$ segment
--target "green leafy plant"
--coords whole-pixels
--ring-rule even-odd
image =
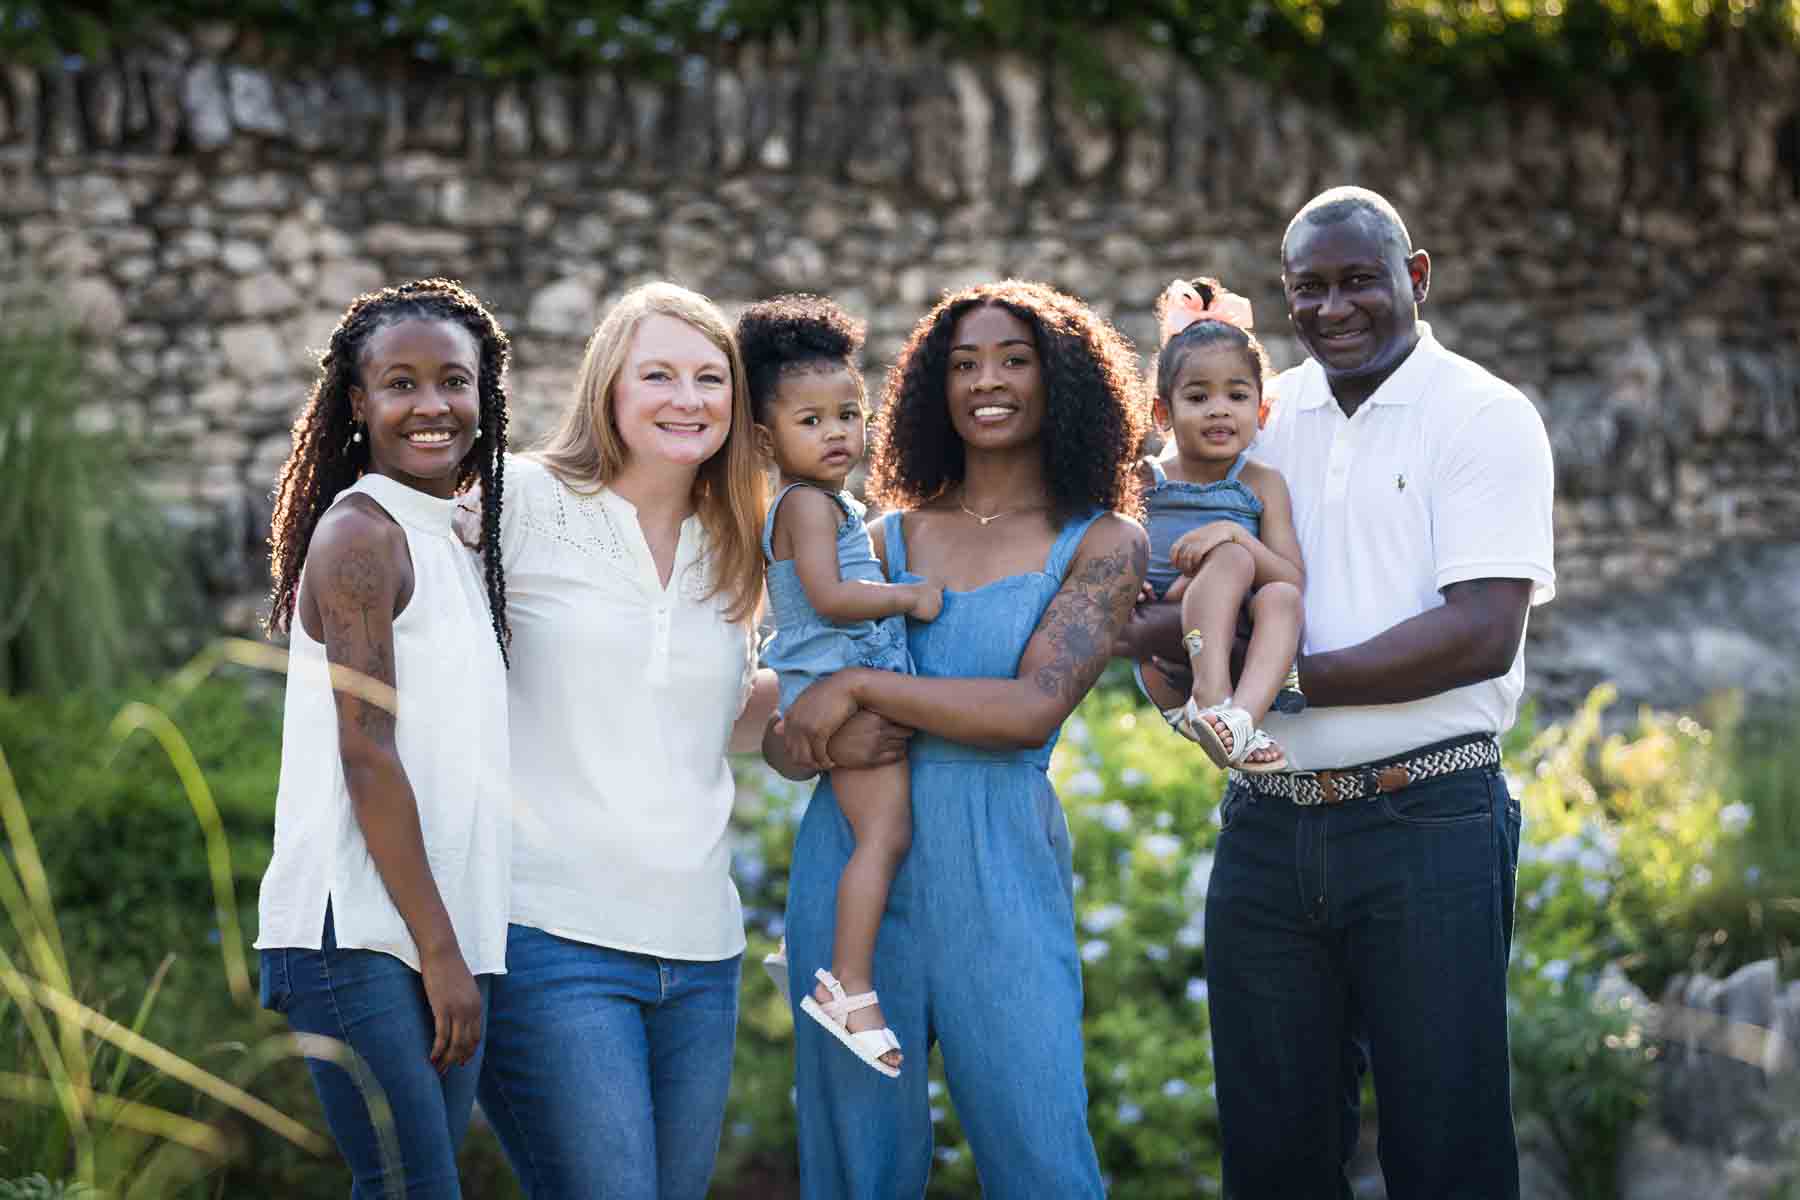
[[[1726,45],[1751,45],[1789,53],[1800,41],[1800,0],[1627,3],[1616,0],[1194,0],[1039,2],[1032,0],[826,0],[662,0],[656,3],[583,0],[445,0],[427,5],[405,0],[12,0],[0,5],[0,49],[52,63],[69,54],[94,58],[157,27],[230,20],[253,32],[256,42],[302,60],[378,54],[444,65],[464,74],[497,77],[622,68],[643,77],[672,78],[687,57],[781,36],[814,56],[826,52],[836,25],[871,31],[895,29],[948,55],[1001,49],[1057,64],[1080,98],[1127,115],[1138,110],[1141,93],[1121,61],[1136,46],[1164,49],[1209,74],[1228,69],[1258,76],[1371,124],[1395,111],[1426,117],[1520,93],[1579,95],[1607,84],[1638,84],[1668,98],[1671,113],[1694,116],[1711,94],[1698,56]],[[336,35],[322,44],[319,28]]]
[[[16,302],[0,307],[0,691],[48,691],[118,683],[130,671],[162,666],[172,648],[163,640],[185,614],[186,574],[177,568],[178,546],[155,506],[147,503],[121,437],[83,430],[78,413],[100,388],[70,327]]]

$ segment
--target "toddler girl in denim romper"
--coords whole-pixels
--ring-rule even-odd
[[[930,622],[942,608],[942,588],[930,583],[887,584],[863,518],[864,508],[843,486],[865,450],[864,385],[855,361],[863,330],[830,300],[790,295],[754,305],[739,319],[738,336],[760,446],[778,468],[781,485],[766,518],[762,543],[768,565],[767,586],[775,633],[762,661],[778,673],[782,712],[817,679],[850,666],[910,672],[905,617]],[[872,983],[874,944],[892,880],[911,843],[910,767],[905,760],[886,767],[832,770],[831,783],[856,840],[838,887],[832,964],[815,970],[818,986],[800,1007],[868,1065],[887,1076],[899,1075],[900,1045],[882,1017]],[[780,985],[787,981],[784,957],[767,964]]]
[[[1151,549],[1142,603],[1181,602],[1184,638],[1196,679],[1186,703],[1154,696],[1141,662],[1135,666],[1139,684],[1174,728],[1201,745],[1216,764],[1254,773],[1285,769],[1285,755],[1257,725],[1270,708],[1295,712],[1305,705],[1292,667],[1299,640],[1301,564],[1286,489],[1278,473],[1250,460],[1247,449],[1268,410],[1261,384],[1267,372],[1266,355],[1252,334],[1249,303],[1208,279],[1172,282],[1157,304],[1165,340],[1158,359],[1155,400],[1157,425],[1169,435],[1173,452],[1145,461],[1145,510]],[[1244,671],[1232,696],[1228,665],[1231,638],[1246,607],[1254,617]],[[1244,548],[1230,560],[1213,553],[1228,544]]]

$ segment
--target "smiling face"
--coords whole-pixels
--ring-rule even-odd
[[[1291,235],[1284,254],[1284,284],[1292,323],[1304,347],[1323,367],[1339,399],[1361,402],[1403,362],[1418,341],[1416,305],[1424,301],[1429,281],[1429,259],[1422,250],[1407,254],[1372,214],[1358,213],[1327,224],[1301,223]]]
[[[1253,363],[1245,350],[1229,344],[1209,343],[1191,348],[1180,361],[1168,393],[1167,406],[1158,398],[1158,422],[1171,427],[1180,458],[1204,470],[1206,464],[1228,464],[1250,445],[1256,434],[1260,392]]]
[[[353,416],[366,426],[370,447],[370,470],[440,498],[453,495],[460,465],[473,446],[479,423],[479,345],[467,329],[448,320],[406,319],[379,328],[366,339],[358,364],[360,383],[350,389]]]
[[[782,372],[764,424],[758,426],[758,438],[786,480],[803,480],[840,491],[849,472],[863,457],[866,445],[866,415],[859,381],[847,367],[808,364]]]
[[[1030,325],[1004,307],[990,304],[970,309],[957,320],[952,330],[946,392],[952,428],[969,449],[1007,450],[1036,440],[1042,432],[1047,402],[1040,355]]]
[[[628,464],[662,463],[696,469],[720,450],[730,432],[733,400],[731,369],[727,354],[698,329],[679,318],[653,312],[642,319],[634,330],[621,368],[611,388],[611,418],[624,446]]]

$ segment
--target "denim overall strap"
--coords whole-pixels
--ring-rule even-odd
[[[1167,482],[1167,477],[1161,462],[1156,459],[1147,459],[1152,473],[1154,486],[1161,486]]]
[[[766,562],[775,562],[772,546],[772,538],[778,509],[784,498],[796,488],[815,486],[802,482],[795,482],[784,487],[771,501],[765,520],[762,536],[762,547]],[[839,494],[815,488],[830,497],[846,515],[850,515],[850,511]]]
[[[891,583],[907,572],[907,560],[902,521],[903,513],[897,510],[883,515],[880,521],[884,539],[887,577]]]
[[[1100,510],[1096,510],[1085,517],[1075,519],[1064,526],[1050,550],[1047,559],[1044,573],[1060,581],[1064,578],[1076,552],[1088,529],[1104,512]]]
[[[1225,478],[1227,482],[1236,482],[1242,469],[1248,460],[1248,451],[1240,452]]]

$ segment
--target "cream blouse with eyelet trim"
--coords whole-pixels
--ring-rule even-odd
[[[414,577],[412,596],[392,625],[396,693],[395,746],[413,792],[429,865],[468,969],[476,975],[504,972],[511,835],[505,669],[492,625],[482,567],[451,531],[455,501],[434,498],[384,476],[369,474],[339,494],[333,506],[352,494],[367,495],[398,523],[405,535]],[[320,948],[328,902],[338,947],[384,952],[419,970],[418,951],[368,851],[351,802],[339,749],[336,709],[324,645],[308,635],[297,613],[291,629],[273,853],[260,889],[257,949]]]
[[[631,502],[607,489],[583,496],[534,459],[508,457],[501,529],[513,642],[509,685],[514,823],[511,920],[583,943],[673,959],[716,961],[740,954],[746,946],[739,898],[729,873],[728,822],[736,789],[726,756],[732,729],[747,701],[755,666],[751,626],[725,619],[725,596],[708,597],[705,532],[697,516],[682,524],[669,586],[663,587]]]

